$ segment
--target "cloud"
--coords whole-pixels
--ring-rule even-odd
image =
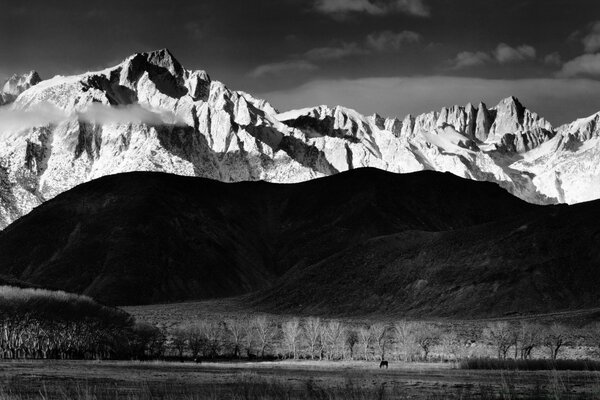
[[[589,26],[588,32],[581,40],[584,47],[585,52],[589,53],[593,53],[600,50],[600,21],[596,21]]]
[[[343,42],[323,47],[319,47],[311,49],[303,53],[290,56],[289,59],[279,62],[260,65],[252,70],[248,75],[254,78],[260,78],[272,75],[279,75],[287,73],[313,71],[319,68],[316,63],[323,61],[339,60],[348,57],[366,55],[378,52],[398,51],[403,46],[409,44],[415,44],[422,41],[422,36],[416,32],[410,31],[393,32],[389,31],[376,32],[369,34],[362,43],[354,42]]]
[[[563,66],[558,76],[568,78],[580,76],[596,77],[600,77],[600,53],[595,54],[585,54],[567,62]]]
[[[306,107],[310,105],[326,104],[332,106],[340,104],[355,109],[365,114],[377,112],[382,115],[403,117],[407,114],[417,114],[456,104],[476,103],[483,101],[490,105],[494,105],[500,100],[512,95],[517,97],[528,107],[556,124],[568,122],[580,117],[592,114],[600,110],[600,82],[587,79],[530,79],[512,80],[469,78],[442,76],[430,76],[426,77],[411,77],[369,78],[350,80],[315,80],[293,89],[258,94],[260,98],[265,98],[280,110]]]
[[[497,61],[502,64],[508,63],[512,63],[535,59],[536,55],[536,50],[532,46],[526,45],[522,45],[514,48],[504,43],[500,43],[494,51],[494,55]]]
[[[0,106],[0,134],[18,132],[27,129],[61,123],[75,118],[83,122],[98,124],[127,124],[131,123],[138,124],[142,123],[154,125],[160,124],[177,125],[184,125],[183,121],[172,113],[168,111],[146,108],[140,105],[112,106],[96,103],[90,104],[82,111],[69,113],[62,110],[49,103],[42,102],[25,110],[15,109],[10,106]]]
[[[491,56],[487,53],[483,52],[473,52],[465,51],[459,53],[452,62],[454,69],[459,69],[471,67],[478,66],[485,64],[493,60]]]
[[[254,78],[258,78],[270,75],[276,75],[300,72],[309,72],[318,69],[317,65],[305,60],[287,60],[287,61],[264,64],[257,67],[250,72],[249,75]]]
[[[411,31],[394,32],[387,30],[382,32],[369,34],[366,40],[366,46],[371,49],[382,52],[398,50],[405,45],[410,44],[415,44],[421,42],[422,36],[418,33]]]
[[[330,60],[339,59],[352,56],[368,54],[369,51],[356,43],[352,42],[350,43],[343,43],[338,46],[321,47],[312,49],[304,53],[303,57],[313,61],[324,60]]]
[[[450,60],[450,64],[453,69],[459,69],[473,67],[495,62],[501,64],[516,63],[536,59],[536,51],[534,47],[525,44],[517,47],[512,47],[504,43],[500,43],[494,50],[487,52],[480,51],[476,52],[465,51],[458,53],[454,59]]]
[[[547,54],[544,58],[544,63],[548,65],[554,66],[558,66],[562,64],[562,60],[560,55],[558,52],[554,52],[550,54]]]
[[[315,10],[321,13],[331,15],[337,17],[350,13],[363,13],[376,16],[397,13],[421,17],[430,17],[430,10],[423,0],[316,0],[314,4]]]

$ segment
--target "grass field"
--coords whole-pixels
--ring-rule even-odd
[[[559,372],[553,371],[530,372],[524,371],[470,371],[453,368],[452,364],[391,363],[390,368],[380,370],[374,362],[337,362],[333,363],[313,362],[215,363],[116,362],[54,361],[17,361],[1,363],[0,383],[3,389],[0,399],[179,399],[239,399],[320,398],[392,399],[493,398],[598,398],[600,394],[600,373],[568,371]]]

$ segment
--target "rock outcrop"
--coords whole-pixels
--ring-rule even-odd
[[[76,185],[105,175],[131,171],[160,171],[182,175],[207,177],[223,181],[265,180],[272,182],[297,182],[360,167],[373,167],[400,173],[422,170],[448,171],[465,178],[495,182],[518,197],[534,203],[576,202],[599,197],[600,193],[577,187],[597,181],[600,174],[597,166],[585,169],[578,166],[598,151],[596,119],[582,120],[556,130],[544,119],[527,109],[513,96],[488,109],[485,104],[449,107],[419,115],[400,118],[367,117],[347,108],[321,106],[280,113],[265,100],[258,99],[247,93],[228,89],[223,83],[211,79],[205,71],[187,71],[167,49],[131,55],[116,67],[74,76],[59,76],[40,82],[36,73],[9,80],[3,90],[12,96],[7,111],[22,115],[52,114],[51,119],[25,118],[25,125],[0,132],[0,229],[37,205]]]

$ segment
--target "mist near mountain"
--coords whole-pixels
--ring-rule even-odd
[[[11,115],[29,116],[40,107],[54,107],[68,117],[55,120],[30,118],[27,126],[0,129],[0,229],[37,206],[70,188],[105,175],[134,171],[155,171],[214,179],[226,182],[262,180],[285,183],[301,182],[361,167],[372,167],[398,173],[426,170],[445,171],[469,179],[494,182],[521,199],[537,204],[574,203],[600,198],[600,167],[596,161],[600,155],[599,113],[556,128],[511,95],[494,106],[484,104],[445,107],[422,115],[386,118],[376,115],[366,116],[343,106],[318,106],[280,112],[267,102],[244,92],[232,90],[203,71],[185,69],[167,49],[132,55],[116,66],[99,71],[42,80],[35,73],[13,78],[7,100]]]

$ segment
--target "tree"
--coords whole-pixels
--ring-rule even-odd
[[[515,342],[515,332],[508,322],[492,322],[487,325],[483,332],[483,336],[491,345],[495,347],[497,351],[497,355],[499,359],[506,359],[509,350]]]
[[[455,331],[449,331],[442,334],[440,338],[440,344],[445,355],[448,355],[448,358],[451,358],[455,360],[459,360],[463,354],[461,352],[462,348],[462,344],[458,336]]]
[[[191,352],[192,358],[196,359],[199,355],[206,347],[206,341],[203,332],[199,323],[190,324],[183,328],[185,333],[187,343],[189,348]]]
[[[374,342],[377,347],[379,356],[381,360],[385,360],[385,353],[388,343],[389,345],[390,339],[388,333],[389,330],[387,325],[383,323],[377,323],[371,326],[372,335]]]
[[[396,342],[398,358],[401,359],[401,355],[404,355],[404,361],[407,362],[412,360],[416,345],[414,338],[415,324],[411,322],[404,320],[400,320],[394,324],[394,330]]]
[[[245,333],[245,321],[239,318],[229,319],[225,321],[225,325],[226,329],[229,334],[229,339],[231,346],[233,349],[233,357],[239,358],[241,355],[241,348]]]
[[[329,360],[335,359],[338,355],[342,353],[343,344],[344,340],[344,326],[338,321],[333,320],[328,322],[325,326],[324,331],[324,342],[326,346],[326,355]]]
[[[369,360],[369,347],[370,347],[373,335],[371,328],[369,325],[358,328],[357,332],[358,336],[358,340],[363,353],[364,360]]]
[[[421,349],[423,352],[423,357],[426,362],[432,347],[438,343],[440,338],[440,332],[438,328],[434,325],[430,323],[416,323],[414,326],[414,332],[413,334],[415,342]]]
[[[555,323],[545,328],[542,339],[543,343],[549,350],[551,359],[555,361],[558,357],[559,352],[562,347],[567,344],[567,342],[570,338],[568,329],[563,325]]]
[[[354,329],[346,329],[345,332],[345,342],[346,346],[349,351],[349,355],[351,360],[355,359],[354,358],[354,348],[359,341],[358,334],[356,330]]]
[[[259,316],[254,318],[253,322],[254,328],[255,333],[256,333],[259,345],[260,346],[261,358],[265,358],[265,353],[267,348],[272,346],[273,339],[274,339],[277,333],[277,328],[275,324],[269,319],[265,316]]]
[[[254,322],[251,318],[247,318],[243,320],[242,325],[244,341],[244,347],[248,358],[250,359],[256,357],[252,352],[253,346],[255,342]]]
[[[222,341],[222,324],[216,321],[204,321],[200,326],[205,339],[206,349],[211,358],[218,356],[221,347]]]
[[[521,322],[518,328],[516,338],[517,346],[519,355],[521,359],[527,359],[531,358],[531,354],[534,348],[540,344],[541,340],[541,333],[543,329],[541,326],[527,322]]]
[[[305,338],[308,345],[308,349],[311,359],[315,360],[314,359],[315,350],[319,347],[322,339],[322,335],[323,329],[320,318],[311,317],[306,320],[304,326],[303,332]],[[319,356],[320,359],[320,353]]]
[[[177,327],[172,333],[172,337],[171,344],[175,349],[181,361],[183,361],[183,354],[187,345],[187,335],[185,329],[182,329],[182,327]]]
[[[282,324],[283,339],[288,348],[289,354],[291,354],[295,360],[297,357],[297,349],[299,340],[301,335],[301,330],[299,318],[295,318]]]

